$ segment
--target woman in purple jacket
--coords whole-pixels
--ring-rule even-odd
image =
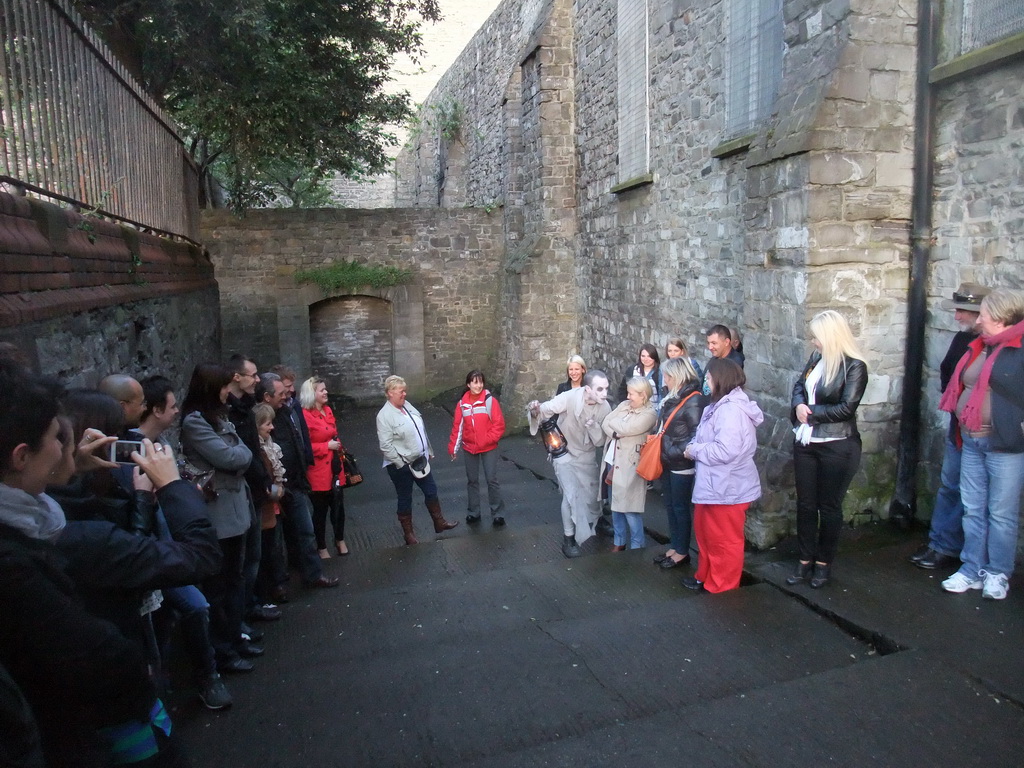
[[[692,498],[694,505],[693,526],[699,549],[699,564],[694,577],[684,577],[681,583],[689,589],[717,593],[739,587],[743,564],[745,515],[749,504],[761,496],[760,480],[753,458],[757,446],[756,428],[764,419],[758,404],[750,400],[742,388],[746,382],[743,368],[728,359],[713,358],[708,364],[705,380],[711,390],[711,401],[703,413],[695,435],[683,455],[695,461],[696,473]]]

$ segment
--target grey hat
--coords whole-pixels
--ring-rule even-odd
[[[961,310],[972,312],[980,312],[980,305],[983,298],[991,292],[991,288],[975,283],[962,283],[953,295],[952,299],[942,300],[941,305],[944,309]]]

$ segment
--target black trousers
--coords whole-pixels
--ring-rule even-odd
[[[797,528],[801,561],[813,560],[824,563],[832,563],[836,553],[843,520],[842,505],[846,493],[859,466],[861,455],[860,436],[834,441],[794,445],[794,461],[797,497]]]
[[[219,540],[223,558],[221,571],[207,579],[201,584],[201,589],[210,606],[210,635],[218,663],[224,663],[237,656],[237,648],[241,643],[241,626],[243,617],[245,584],[243,575],[246,547],[246,534]]]
[[[313,491],[308,494],[313,508],[313,528],[318,549],[326,549],[326,524],[329,516],[336,542],[344,540],[345,516],[343,489],[337,489],[329,491]]]

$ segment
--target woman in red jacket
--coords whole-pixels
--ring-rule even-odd
[[[467,391],[456,406],[448,450],[453,461],[460,447],[464,448],[468,493],[468,506],[467,523],[474,524],[480,521],[479,471],[482,465],[487,482],[489,503],[493,527],[504,526],[504,506],[497,477],[497,456],[496,447],[506,428],[499,402],[486,388],[485,376],[481,370],[472,370],[466,377]]]
[[[340,556],[350,554],[344,539],[345,512],[343,497],[343,490],[346,480],[340,457],[342,447],[332,409],[327,405],[328,394],[325,382],[314,375],[303,383],[300,392],[300,402],[309,432],[315,462],[307,470],[307,478],[311,488],[310,499],[313,509],[313,526],[320,557],[326,559],[330,557],[326,547],[326,523],[329,512],[334,533],[336,550]]]

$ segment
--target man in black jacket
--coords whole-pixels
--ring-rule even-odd
[[[964,542],[962,522],[964,512],[960,495],[960,479],[961,451],[957,418],[951,413],[940,477],[940,486],[937,492],[931,519],[928,544],[924,545],[910,557],[910,561],[919,568],[928,570],[957,567]],[[949,300],[943,300],[942,308],[955,310],[955,319],[960,329],[954,336],[940,367],[940,391],[945,391],[957,364],[967,350],[968,345],[976,338],[978,331],[976,324],[982,299],[990,292],[989,288],[979,284],[963,283]]]
[[[305,426],[304,418],[288,403],[288,389],[277,374],[263,374],[268,383],[263,400],[275,408],[273,439],[282,450],[282,463],[285,469],[285,494],[281,502],[283,523],[290,528],[295,547],[293,565],[298,567],[304,586],[317,588],[338,586],[339,578],[326,576],[323,572],[322,563],[317,550],[312,521],[312,505],[308,495],[310,488],[306,473],[307,468],[312,462],[312,447],[309,443],[308,431],[304,436],[298,422]]]
[[[260,457],[259,439],[251,410],[257,402],[254,393],[259,380],[255,363],[245,355],[235,354],[229,360],[226,367],[234,373],[227,401],[229,419],[234,426],[239,437],[252,453],[253,459],[245,473],[245,478],[250,489],[270,487],[271,479]],[[281,611],[272,604],[260,604],[255,597],[255,588],[261,557],[261,530],[259,517],[252,508],[252,523],[247,533],[244,571],[245,589],[244,593],[246,616],[248,620],[271,621],[281,618]],[[262,654],[262,647],[250,646],[248,655],[257,656]]]

